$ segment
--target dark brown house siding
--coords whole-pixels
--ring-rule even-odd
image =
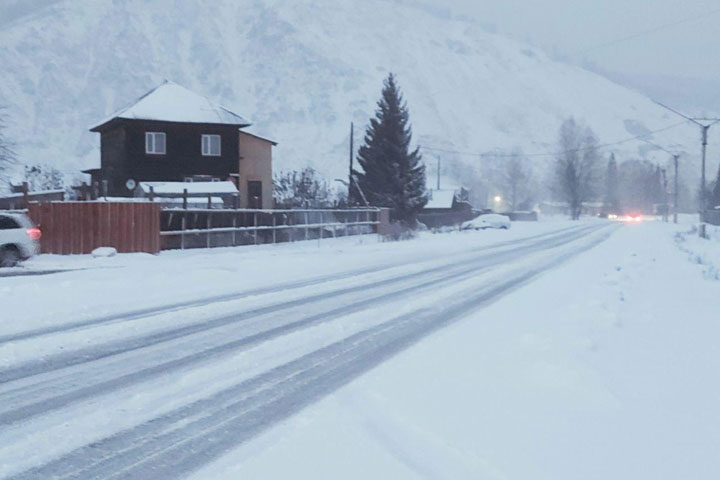
[[[137,182],[144,181],[182,181],[187,177],[199,175],[210,176],[225,180],[232,174],[238,174],[238,125],[232,125],[182,123],[141,120],[116,119],[100,128],[101,138],[101,165],[100,180],[108,180],[108,194],[112,196],[128,196],[132,193],[124,186],[130,177]],[[145,153],[145,132],[164,132],[166,136],[166,153],[161,155]],[[221,156],[202,156],[201,139],[203,134],[221,135]]]

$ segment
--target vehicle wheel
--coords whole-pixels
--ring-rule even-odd
[[[15,266],[19,263],[20,259],[20,255],[18,250],[14,247],[7,247],[0,250],[0,267],[11,267]]]

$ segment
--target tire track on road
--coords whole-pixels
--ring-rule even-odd
[[[428,271],[412,273],[412,278],[420,278],[422,282],[395,290],[359,299],[329,310],[285,322],[257,333],[243,334],[238,338],[230,339],[224,334],[220,335],[221,342],[194,352],[185,353],[180,357],[167,360],[165,354],[157,355],[162,360],[147,367],[148,361],[141,362],[145,368],[135,369],[136,364],[126,364],[125,371],[115,372],[110,371],[98,381],[87,372],[80,371],[68,378],[58,377],[35,385],[25,386],[0,394],[3,406],[0,412],[0,424],[11,425],[84,400],[120,390],[132,385],[174,372],[180,371],[248,349],[261,343],[284,335],[366,309],[369,304],[376,305],[437,288],[438,283],[450,281],[459,282],[493,266],[527,255],[528,251],[532,252],[566,244],[583,237],[585,233],[575,233],[540,241],[535,244],[495,254],[490,260],[485,256],[475,259],[477,263],[448,265],[441,269],[433,268]],[[80,357],[74,357],[78,363],[91,363],[98,359],[83,353]],[[391,282],[375,282],[371,288],[376,289],[398,282],[396,278]],[[371,287],[364,284],[361,288],[353,288],[348,293],[364,292]],[[223,319],[237,321],[248,319],[231,316]],[[421,279],[439,271],[442,275],[438,277],[432,276],[425,280]],[[156,345],[155,343],[147,343],[133,350]],[[53,363],[51,371],[60,370],[60,366]],[[107,352],[101,358],[119,354]],[[326,295],[313,301],[329,300]],[[105,373],[102,365],[96,366]],[[119,353],[128,353],[127,348]],[[306,306],[307,302],[301,302],[301,306]]]
[[[303,288],[346,279],[368,274],[378,273],[400,267],[407,264],[407,260],[387,265],[376,266],[332,274],[304,280],[284,283],[268,287],[262,287],[166,305],[122,312],[100,317],[44,327],[0,336],[0,346],[7,343],[21,341],[52,334],[61,333],[122,321],[134,320],[165,313],[169,313],[190,308],[201,307],[222,302],[241,299],[253,296],[278,293],[293,289]],[[573,226],[538,235],[496,243],[479,247],[488,250],[502,248],[574,230],[580,230],[590,228],[586,226]],[[468,251],[462,251],[447,256],[451,257],[468,255]]]
[[[489,279],[485,289],[440,307],[424,308],[395,317],[217,393],[212,396],[177,409],[153,420],[73,451],[40,467],[33,468],[10,478],[16,480],[41,478],[74,479],[108,479],[159,480],[180,478],[252,438],[268,428],[344,385],[430,334],[458,320],[529,282],[541,274],[605,240],[615,229],[600,234],[557,257],[539,260],[534,268],[522,269],[500,281]]]
[[[220,316],[207,321],[195,323],[177,328],[172,328],[137,337],[133,337],[116,342],[105,343],[98,347],[91,347],[58,354],[49,355],[37,361],[23,363],[0,371],[0,385],[16,380],[57,370],[137,350],[231,324],[246,321],[257,316],[301,306],[324,300],[331,296],[345,295],[363,291],[370,287],[388,285],[457,267],[470,262],[474,263],[491,260],[502,253],[484,252],[469,258],[410,273],[336,289],[288,301],[283,301],[260,307],[237,314]],[[532,242],[520,247],[520,249],[533,249],[538,243],[553,242],[557,238],[578,235],[597,226],[580,228],[576,231],[546,238],[537,242]]]

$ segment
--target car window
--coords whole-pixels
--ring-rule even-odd
[[[10,217],[4,216],[0,216],[0,230],[18,229],[21,228],[21,227],[18,222],[14,219]]]

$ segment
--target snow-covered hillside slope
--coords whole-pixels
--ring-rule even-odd
[[[313,165],[330,178],[345,174],[350,121],[363,128],[374,110],[383,79],[390,70],[396,73],[409,105],[417,143],[464,152],[485,152],[521,146],[527,153],[553,150],[559,123],[570,114],[588,121],[603,142],[613,142],[674,124],[679,121],[643,96],[579,68],[555,62],[537,49],[484,31],[479,24],[389,0],[187,0],[63,0],[0,25],[0,105],[7,106],[8,136],[15,140],[21,163],[50,163],[70,173],[99,164],[99,138],[87,128],[168,78],[224,105],[254,122],[254,131],[277,141],[275,170]],[[682,143],[693,150],[698,132],[682,125],[654,138],[663,144]],[[648,145],[630,141],[615,148],[619,157],[647,152]],[[444,160],[477,163],[477,156],[444,154]],[[434,154],[427,150],[426,159],[434,165]]]

